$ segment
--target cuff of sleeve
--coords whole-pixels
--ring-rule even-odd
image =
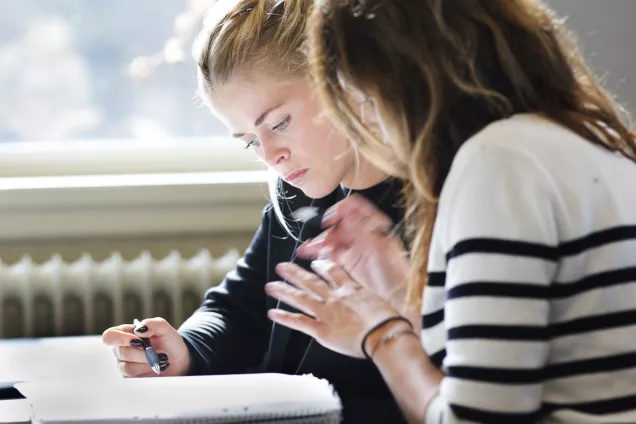
[[[442,424],[444,421],[444,416],[445,404],[443,400],[440,395],[436,395],[431,401],[428,406],[426,414],[426,424]]]
[[[187,372],[187,375],[203,375],[207,374],[207,364],[202,355],[199,351],[195,342],[191,339],[191,335],[184,331],[179,331],[180,334],[188,350],[190,359],[190,366]]]

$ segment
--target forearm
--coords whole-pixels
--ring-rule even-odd
[[[244,372],[250,367],[256,366],[262,357],[266,344],[265,335],[258,323],[243,324],[238,316],[231,317],[227,314],[209,311],[203,312],[199,311],[194,314],[178,329],[184,339],[190,354],[190,361],[189,374],[217,374],[240,373]]]
[[[398,403],[409,423],[425,423],[428,403],[436,396],[443,374],[430,360],[421,345],[419,338],[408,334],[402,334],[380,345],[372,354],[372,358]],[[388,328],[369,340],[369,345],[373,346],[389,331],[395,331],[395,327]]]

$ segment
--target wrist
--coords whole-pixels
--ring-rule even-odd
[[[373,355],[381,346],[383,340],[393,334],[404,331],[412,331],[411,326],[407,322],[399,320],[391,322],[371,332],[366,340],[365,346],[365,350],[372,359]]]

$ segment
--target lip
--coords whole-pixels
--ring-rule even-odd
[[[307,172],[310,169],[306,168],[305,169],[301,169],[290,173],[285,176],[284,180],[292,184],[294,184],[298,183]]]

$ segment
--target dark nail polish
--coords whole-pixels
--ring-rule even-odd
[[[130,345],[134,347],[142,347],[142,343],[141,340],[137,339],[133,339],[130,341]]]
[[[143,333],[147,331],[148,330],[147,326],[143,325],[142,326],[136,329],[135,331],[141,333]]]
[[[161,353],[158,355],[160,360],[163,361],[168,359],[168,355],[164,353]]]
[[[160,371],[164,371],[168,368],[170,364],[168,363],[164,364],[166,365],[161,365],[160,367]]]

